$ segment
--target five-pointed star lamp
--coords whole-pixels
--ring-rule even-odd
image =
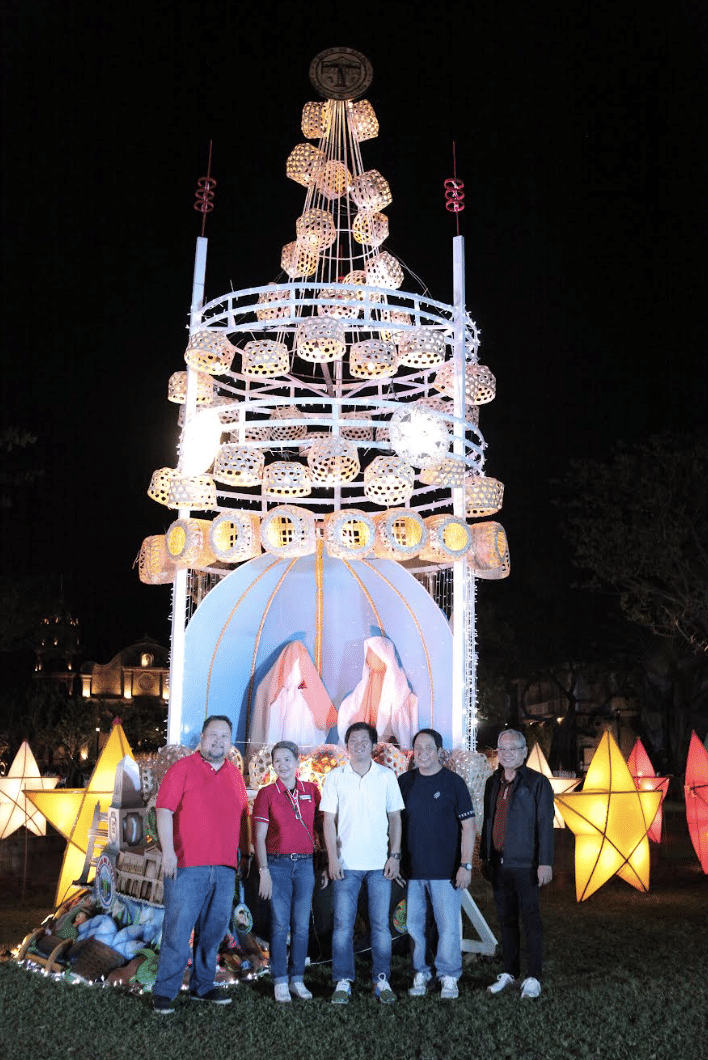
[[[116,769],[119,762],[126,755],[134,757],[120,724],[116,719],[108,740],[99,757],[87,787],[82,789],[62,789],[50,792],[28,791],[28,796],[47,819],[68,841],[56,892],[57,907],[72,894],[80,889],[75,884],[83,869],[89,842],[89,833],[96,804],[100,804],[100,813],[106,813],[112,801]]]
[[[580,778],[561,778],[553,776],[545,756],[539,744],[535,743],[529,755],[525,765],[541,773],[548,778],[553,790],[554,798],[558,795],[573,791],[580,783]],[[565,824],[558,809],[554,804],[554,828],[564,828]]]
[[[647,833],[661,802],[661,793],[657,791],[638,791],[628,768],[616,743],[609,732],[605,732],[591,762],[582,791],[558,796],[556,800],[566,823],[576,836],[575,853],[576,895],[578,901],[583,901],[616,874],[640,891],[647,891],[649,886],[649,845]]]
[[[45,778],[41,776],[34,756],[27,741],[23,741],[5,777],[0,778],[0,839],[4,839],[23,826],[30,832],[38,836],[46,836],[46,819],[26,796],[26,789],[36,789],[48,791],[54,788],[58,781],[57,777]]]
[[[708,752],[693,731],[689,747],[685,777],[685,797],[687,821],[692,842],[703,871],[708,874]]]
[[[657,776],[641,740],[637,738],[627,762],[628,767],[639,791],[660,791],[662,804],[666,796],[670,778]],[[661,839],[663,812],[660,805],[658,810],[647,835],[652,842],[659,843]]]

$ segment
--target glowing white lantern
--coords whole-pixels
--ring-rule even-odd
[[[188,476],[204,474],[211,466],[218,450],[223,429],[219,415],[218,409],[206,409],[196,413],[187,421],[183,433],[180,448],[179,471]]]
[[[448,451],[450,443],[450,435],[444,421],[411,403],[402,406],[392,415],[390,423],[390,441],[395,452],[408,463],[420,468],[431,467],[441,463]]]

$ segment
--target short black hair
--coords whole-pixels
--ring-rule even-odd
[[[414,749],[416,740],[421,735],[428,735],[432,737],[438,750],[442,749],[443,743],[443,738],[439,732],[431,728],[422,728],[413,737],[411,745]]]
[[[206,718],[201,729],[202,736],[210,724],[214,722],[223,722],[228,724],[230,731],[233,731],[231,719],[224,715],[213,715]]]
[[[345,745],[348,744],[351,734],[356,731],[367,731],[373,745],[375,745],[378,741],[378,734],[376,728],[372,725],[362,721],[351,724],[345,733]]]
[[[272,761],[277,750],[288,750],[297,762],[299,759],[299,748],[294,742],[283,740],[273,745],[270,752]]]

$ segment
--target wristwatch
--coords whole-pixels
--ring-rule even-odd
[[[471,872],[473,867],[471,863],[467,862],[468,863],[462,863],[460,867],[466,869],[466,870]]]
[[[393,853],[389,855],[389,856],[394,859],[400,861],[401,859],[401,854],[399,853]]]

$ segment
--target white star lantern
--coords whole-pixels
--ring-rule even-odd
[[[58,781],[58,777],[41,777],[37,763],[27,741],[23,742],[8,772],[7,776],[0,778],[0,839],[4,839],[23,826],[30,832],[38,836],[46,836],[46,817],[25,796],[26,789],[45,791],[53,790]]]

